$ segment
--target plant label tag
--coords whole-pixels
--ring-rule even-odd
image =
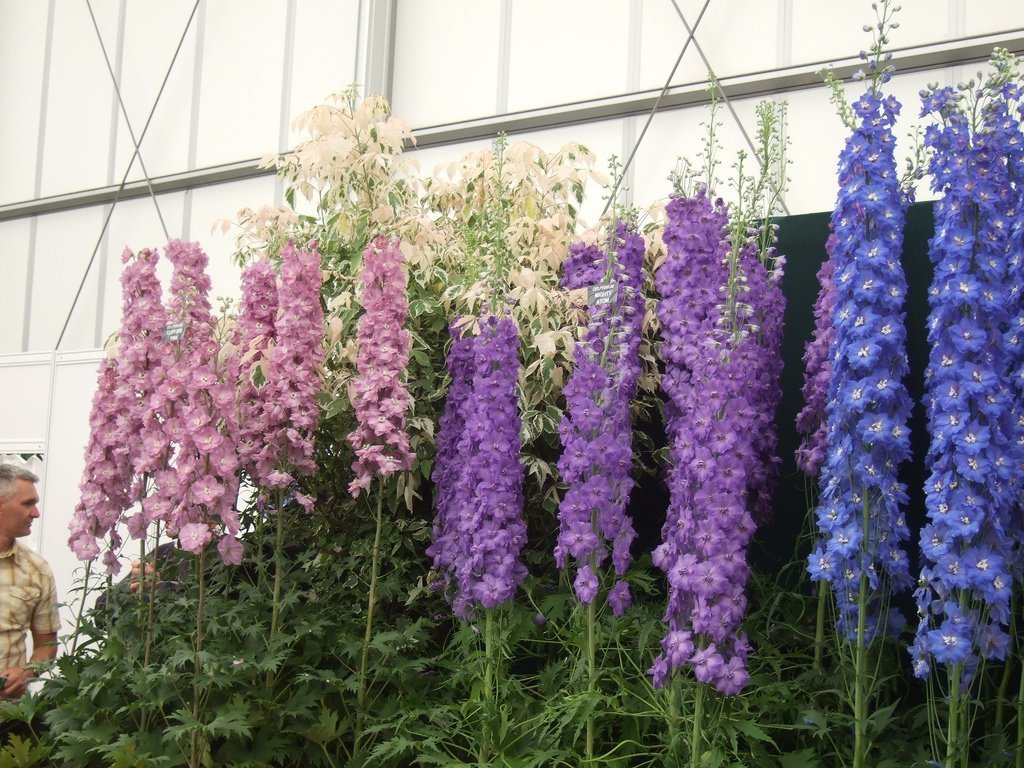
[[[168,342],[179,342],[183,336],[185,325],[183,322],[176,322],[166,324],[163,331],[163,341]]]
[[[617,283],[613,282],[607,282],[588,286],[588,304],[592,306],[597,306],[610,304],[614,302],[617,296]]]

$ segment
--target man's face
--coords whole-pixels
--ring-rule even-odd
[[[8,537],[12,539],[28,535],[31,530],[32,521],[40,516],[38,505],[39,499],[34,483],[23,479],[17,479],[9,498],[5,499],[0,498],[0,537]]]

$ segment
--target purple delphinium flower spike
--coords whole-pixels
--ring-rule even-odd
[[[471,386],[454,426],[462,425],[454,450],[461,464],[446,496],[437,500],[443,515],[434,528],[443,532],[430,551],[448,589],[454,615],[467,620],[483,609],[492,609],[511,599],[527,574],[519,556],[526,539],[526,528],[522,516],[524,467],[519,454],[521,421],[517,392],[519,366],[517,329],[511,319],[490,317],[480,322],[480,335],[474,339]]]
[[[616,294],[608,303],[590,305],[586,337],[574,346],[574,370],[564,389],[568,409],[559,428],[564,449],[557,468],[568,487],[559,508],[559,534],[554,552],[557,566],[564,569],[572,560],[581,575],[574,580],[576,596],[585,604],[595,599],[598,586],[594,569],[611,559],[615,574],[623,576],[631,563],[630,547],[636,535],[626,510],[632,487],[632,425],[629,405],[635,396],[640,370],[639,352],[645,308],[642,265],[645,248],[643,238],[624,223],[618,224],[607,254],[597,246],[571,245],[563,283],[571,289],[612,281]],[[627,582],[617,581],[607,597],[615,615],[623,614],[631,601]]]
[[[831,365],[829,359],[829,350],[835,335],[832,320],[836,294],[833,279],[834,263],[832,259],[836,238],[834,234],[829,234],[825,248],[828,257],[822,264],[817,274],[820,289],[813,310],[815,325],[812,338],[805,345],[803,357],[804,369],[804,383],[802,389],[804,406],[796,417],[796,429],[804,437],[796,452],[796,464],[798,469],[810,478],[816,478],[825,458],[828,446],[826,408],[828,388],[831,375]]]
[[[770,471],[765,468],[774,440],[756,435],[765,420],[758,412],[777,399],[777,376],[768,355],[776,354],[783,310],[777,282],[781,269],[768,271],[751,245],[733,245],[726,239],[727,211],[703,191],[689,198],[674,198],[667,207],[666,256],[654,279],[661,298],[657,313],[662,325],[660,353],[665,365],[662,387],[667,397],[665,408],[670,454],[667,480],[671,497],[660,544],[652,559],[667,574],[669,597],[664,619],[669,628],[660,654],[649,671],[656,686],[667,684],[674,669],[689,665],[697,679],[728,695],[740,691],[747,681],[745,662],[749,648],[740,624],[746,610],[745,585],[749,575],[745,548],[754,529],[751,497],[769,486]],[[736,287],[748,279],[754,288],[739,301]],[[738,270],[746,280],[728,279]]]

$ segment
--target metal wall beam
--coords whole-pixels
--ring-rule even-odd
[[[659,94],[652,90],[449,124],[421,127],[414,130],[418,148],[435,147],[494,137],[499,132],[514,134],[583,123],[641,115],[650,111]],[[1024,28],[997,35],[988,35],[892,52],[897,73],[933,70],[951,66],[978,64],[987,60],[994,46],[1004,47],[1013,53],[1024,54]],[[838,77],[847,80],[862,63],[856,58],[837,62],[824,62],[723,78],[719,83],[730,99],[765,97],[815,87],[822,87],[821,68],[831,63]],[[0,206],[0,221],[22,218],[145,196],[150,193],[144,180],[127,184],[123,190],[111,186]],[[253,159],[154,178],[151,182],[155,194],[172,193],[203,186],[271,175],[273,170],[259,167],[259,160]],[[672,86],[662,99],[661,110],[679,109],[708,103],[705,81]]]

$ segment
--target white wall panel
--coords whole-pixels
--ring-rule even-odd
[[[245,0],[219,0],[205,5],[205,29],[199,107],[198,140],[196,164],[200,167],[259,157],[277,150],[280,112],[286,17],[284,0],[256,3]]]
[[[291,98],[285,108],[289,122],[297,115],[324,101],[327,95],[344,90],[348,86],[359,81],[361,76],[356,73],[356,52],[359,32],[358,3],[329,0],[301,0],[296,3],[294,52],[292,62]],[[292,131],[289,135],[288,145],[293,146],[300,137]]]
[[[554,3],[543,0],[516,0],[513,4],[508,95],[508,111],[529,109],[622,93],[627,90],[629,3],[618,0],[576,0]]]
[[[42,196],[106,185],[111,127],[111,107],[114,91],[97,35],[85,2],[60,2],[56,5],[41,184]],[[116,53],[119,2],[114,0],[99,0],[91,3],[112,64]]]
[[[792,64],[833,61],[854,56],[871,46],[871,33],[863,31],[863,25],[874,25],[876,21],[875,11],[871,7],[872,0],[857,0],[853,2],[822,2],[818,0],[793,0]],[[952,35],[950,6],[957,0],[901,0],[901,9],[893,19],[901,25],[890,33],[889,50],[942,41]],[[988,10],[990,3],[976,4]]]
[[[23,326],[24,322],[25,293],[30,237],[30,219],[18,219],[0,223],[0,246],[4,291],[4,299],[0,303],[0,354],[7,354],[21,351]]]
[[[194,0],[165,0],[159,3],[128,3],[126,11],[121,92],[136,137],[140,138],[168,69],[170,73],[149,127],[142,139],[142,158],[151,177],[178,172],[187,167],[193,80],[198,14],[192,21],[176,59],[174,53],[183,34],[194,4]],[[133,147],[130,135],[122,115],[119,120],[115,182],[120,181],[132,156]],[[128,179],[135,180],[145,178],[140,163],[136,159]]]
[[[495,114],[496,106],[501,28],[500,0],[406,0],[397,4],[393,97],[394,112],[412,125],[431,125]]]
[[[0,355],[0,378],[5,396],[0,397],[0,445],[41,445],[45,442],[51,357],[48,353]]]
[[[33,198],[35,178],[44,63],[45,37],[49,4],[42,2],[26,3],[21,0],[0,0],[0,105],[0,114],[5,116],[0,123],[0,204]]]
[[[28,351],[48,350],[53,349],[100,235],[104,213],[100,208],[86,208],[57,213],[39,217],[35,254],[28,341]],[[87,276],[78,307],[61,344],[61,350],[94,348],[95,321],[98,293],[97,267],[95,263]]]
[[[653,121],[634,161],[635,173],[634,198],[640,208],[665,204],[673,192],[669,176],[676,168],[681,158],[687,160],[700,171],[704,168],[698,154],[703,151],[710,111],[703,107],[692,107],[658,114]],[[740,149],[744,150],[748,156],[752,153],[737,122],[723,103],[717,115],[718,126],[715,131],[719,148],[716,156],[719,163],[715,171],[717,182],[713,188],[714,193],[730,201],[734,196],[733,188],[735,175],[732,166]],[[739,121],[750,136],[754,135],[756,101],[751,99],[733,101]]]
[[[701,19],[704,0],[678,0],[679,7],[691,29],[695,29],[695,38],[700,47],[700,52],[692,42],[685,52],[672,82],[676,84],[704,81],[709,68],[700,57],[701,50],[712,69],[719,78],[770,69],[777,65],[778,52],[779,0],[731,0],[727,3],[712,1]],[[645,0],[643,7],[640,84],[641,89],[661,89],[688,38],[688,33],[670,1]]]
[[[984,3],[972,2],[964,2],[965,10],[965,34],[972,35],[995,33],[1015,29],[1020,30],[1024,29],[1024,3],[1019,0],[988,0]]]

